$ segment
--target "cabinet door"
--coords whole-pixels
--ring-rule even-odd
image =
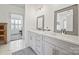
[[[57,47],[55,47],[55,55],[71,55],[73,54],[69,52],[64,49]]]
[[[36,44],[35,45],[36,50],[37,54],[42,54],[42,35],[37,35],[35,41]]]
[[[37,33],[30,32],[30,38],[29,43],[30,41],[30,47],[38,54],[42,54],[42,35],[37,34]]]
[[[45,45],[44,50],[44,54],[47,55],[54,55],[55,53],[54,49],[55,51],[55,46],[54,46],[51,44],[47,42],[45,42],[44,47]]]
[[[34,33],[30,33],[30,41],[29,39],[30,43],[30,47],[34,50],[35,50],[35,39],[36,37]]]
[[[67,51],[67,50],[64,49],[57,46],[51,44],[47,42],[45,42],[44,47],[44,54],[47,55],[72,55],[72,53]]]

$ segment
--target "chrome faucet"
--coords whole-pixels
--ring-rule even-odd
[[[64,34],[66,34],[66,29],[61,29],[61,33]]]
[[[47,26],[45,30],[44,28],[44,31],[51,31]]]

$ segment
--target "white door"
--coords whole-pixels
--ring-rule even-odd
[[[15,40],[22,39],[22,35],[23,27],[23,16],[18,14],[11,14],[11,40]]]

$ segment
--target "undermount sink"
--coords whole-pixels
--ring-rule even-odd
[[[62,34],[58,33],[55,33],[51,31],[44,31],[44,34],[52,37],[57,37],[60,38],[58,37],[62,38]]]

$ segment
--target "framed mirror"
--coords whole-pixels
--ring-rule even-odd
[[[77,4],[70,6],[56,11],[55,10],[54,17],[54,32],[56,32],[61,33],[62,31],[66,34],[73,35],[78,35],[78,5]]]
[[[44,30],[44,15],[40,16],[38,16],[37,19],[36,28],[39,30]]]

